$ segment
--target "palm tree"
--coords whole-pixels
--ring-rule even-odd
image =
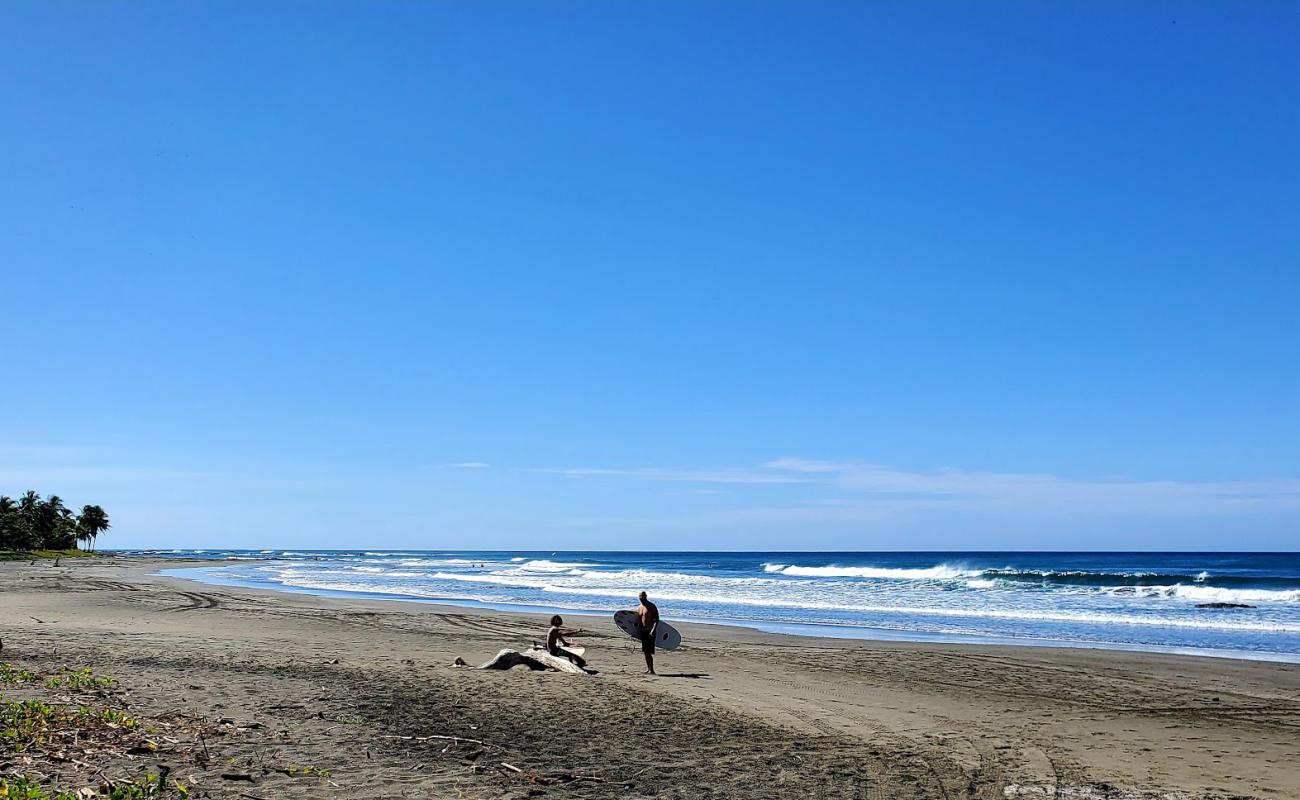
[[[63,549],[76,542],[74,537],[70,542],[64,535],[66,529],[65,522],[69,527],[72,523],[61,498],[56,495],[52,495],[38,505],[36,536],[38,543],[38,547],[52,549]]]
[[[33,514],[36,506],[41,502],[40,497],[35,491],[29,490],[19,499],[19,508],[24,513]]]
[[[17,504],[10,497],[0,495],[0,550],[13,549],[17,539],[18,519]]]
[[[58,510],[58,516],[55,521],[56,525],[52,538],[51,545],[52,549],[61,550],[72,549],[76,547],[78,529],[77,519],[71,509],[61,506]]]
[[[91,550],[93,550],[97,536],[106,531],[111,527],[108,516],[102,508],[96,505],[85,505],[77,522],[79,540],[89,540]]]
[[[37,493],[29,490],[19,499],[15,526],[14,539],[10,546],[15,550],[28,550],[37,549],[40,545],[40,514],[44,504]]]

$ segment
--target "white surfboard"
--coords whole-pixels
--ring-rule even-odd
[[[571,646],[560,646],[560,649],[581,657],[585,655],[586,650],[585,646],[577,645]],[[544,651],[547,649],[544,643],[533,641],[533,649]]]
[[[681,644],[681,635],[673,626],[661,620],[656,626],[655,630],[656,636],[656,647],[661,650],[670,651],[674,650]]]
[[[676,629],[660,619],[655,632],[656,648],[667,651],[675,650],[681,644],[681,635]],[[630,637],[639,641],[642,637],[642,627],[638,616],[635,611],[623,610],[615,613],[614,618],[616,625]]]

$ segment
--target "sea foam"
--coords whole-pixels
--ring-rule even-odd
[[[981,570],[971,570],[947,564],[942,564],[927,568],[892,568],[869,566],[841,566],[837,565],[815,566],[792,565],[767,563],[763,565],[764,572],[803,577],[844,577],[870,579],[901,580],[953,580],[961,578],[976,577],[981,574]]]

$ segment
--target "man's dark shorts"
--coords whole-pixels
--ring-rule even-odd
[[[641,638],[642,648],[642,652],[647,655],[654,655],[655,651],[655,643],[656,637],[652,634],[645,634],[643,633]]]

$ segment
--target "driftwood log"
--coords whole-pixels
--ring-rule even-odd
[[[532,670],[542,670],[551,669],[568,673],[585,675],[590,674],[567,659],[555,656],[544,650],[530,650],[525,653],[510,649],[503,649],[492,659],[477,668],[482,669],[507,670],[520,665],[526,666]]]

